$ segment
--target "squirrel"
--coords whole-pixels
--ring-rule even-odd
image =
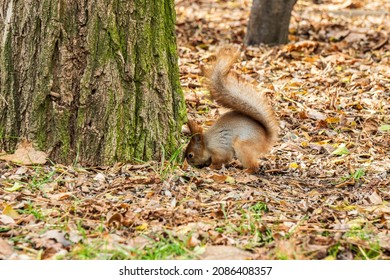
[[[268,101],[264,93],[259,92],[251,85],[240,77],[235,73],[231,71],[232,66],[238,58],[240,52],[236,48],[229,46],[224,46],[216,53],[216,59],[210,67],[203,69],[204,75],[208,81],[208,86],[210,90],[211,98],[221,105],[232,110],[224,114],[216,121],[214,125],[204,132],[202,128],[195,121],[189,120],[187,124],[192,136],[188,145],[185,151],[185,156],[190,165],[199,167],[210,166],[210,168],[219,169],[235,157],[239,160],[244,168],[250,173],[257,171],[259,167],[258,158],[260,155],[268,152],[277,140],[278,134],[278,122]]]

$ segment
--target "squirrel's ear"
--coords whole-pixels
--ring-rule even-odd
[[[191,134],[191,135],[198,134],[202,134],[203,130],[201,126],[200,126],[194,121],[190,120],[189,119],[187,124],[190,130]]]

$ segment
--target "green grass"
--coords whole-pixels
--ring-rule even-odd
[[[105,239],[100,238],[89,240],[84,238],[82,242],[72,247],[72,250],[64,256],[60,256],[59,259],[76,259],[85,260],[92,259],[115,260],[124,260],[128,259],[141,260],[156,260],[179,259],[192,259],[196,257],[198,248],[189,248],[185,240],[183,241],[169,234],[165,234],[154,238],[146,238],[150,241],[142,248],[135,248],[120,244],[112,245]]]
[[[133,251],[135,259],[148,260],[173,259],[193,259],[195,256],[194,252],[186,245],[185,241],[180,240],[169,235],[165,237],[160,236],[156,239],[150,240],[151,242],[141,250],[135,250]]]
[[[166,180],[177,168],[183,162],[182,153],[184,146],[188,143],[184,143],[174,151],[172,155],[167,159],[167,154],[165,148],[161,145],[161,150],[162,152],[160,161],[155,165],[154,164],[150,166],[153,171],[160,176],[161,180]],[[146,164],[147,162],[136,157],[133,161],[139,164]]]
[[[378,259],[381,255],[381,249],[380,245],[376,242],[372,243],[369,243],[369,248],[366,248],[361,246],[353,245],[355,244],[350,245],[352,252],[353,250],[356,254],[355,259],[372,260]]]
[[[346,243],[344,244],[348,249],[348,251],[350,251],[354,253],[354,259],[359,260],[375,260],[380,258],[381,254],[381,250],[380,245],[376,242],[372,243],[370,243],[365,247],[358,245],[350,243]],[[340,242],[335,243],[337,244],[330,246],[327,251],[328,255],[325,259],[332,260],[340,259],[339,258],[340,254],[341,254],[347,249],[342,246],[341,246]]]
[[[0,228],[0,233],[7,232],[11,230],[11,227],[7,227],[3,226],[1,227]]]
[[[352,252],[355,260],[373,260],[381,258],[381,248],[379,244],[376,240],[375,234],[368,230],[357,228],[353,228],[344,234],[342,239],[335,244],[329,247],[327,251],[327,257],[324,259],[332,260],[339,259],[345,251]]]
[[[377,239],[374,232],[371,231],[364,228],[355,227],[345,233],[343,237],[347,239],[350,249],[356,254],[355,259],[362,259],[366,260],[377,259],[381,254],[381,248]]]
[[[37,191],[41,191],[44,197],[47,197],[44,188],[43,188],[46,184],[54,182],[59,181],[60,175],[58,176],[58,172],[54,167],[49,170],[45,167],[39,166],[33,166],[33,172],[24,174],[22,180],[17,180],[13,179],[8,181],[12,183],[12,187],[5,188],[6,191],[10,192],[14,192],[26,187],[33,192]]]
[[[352,179],[356,182],[358,182],[364,178],[365,174],[365,173],[364,169],[360,168],[355,171],[351,171],[348,175],[341,177],[342,182],[344,182]]]
[[[287,254],[279,252],[276,254],[276,259],[281,260],[290,260],[290,259]]]
[[[57,170],[53,167],[48,170],[47,166],[45,167],[39,166],[32,167],[34,171],[23,175],[24,178],[21,180],[14,180],[16,179],[9,180],[14,186],[4,189],[11,192],[17,191],[22,188],[26,187],[33,191],[38,191],[36,190],[42,191],[45,197],[46,197],[43,187],[46,184],[54,182],[59,180],[57,174]]]
[[[221,209],[225,217],[224,224],[220,224],[214,230],[220,233],[224,233],[228,235],[237,235],[241,237],[248,237],[247,242],[244,246],[247,249],[252,249],[256,247],[261,247],[273,241],[274,240],[273,235],[271,229],[265,226],[261,219],[264,213],[268,211],[268,208],[266,204],[262,202],[257,202],[257,203],[245,209],[245,208],[242,209],[240,219],[235,221],[229,218],[223,203]]]
[[[23,209],[19,209],[18,212],[21,214],[32,214],[36,220],[40,220],[43,221],[45,220],[45,216],[41,208],[34,206],[34,204],[30,201],[26,203],[24,208]]]
[[[356,253],[355,259],[358,260],[374,260],[378,259],[381,255],[381,249],[378,243],[370,243],[368,248],[361,246],[360,246],[353,244],[350,245],[352,251]]]
[[[327,251],[328,256],[324,259],[332,260],[336,260],[340,251],[340,244],[338,241],[337,243],[329,247]]]
[[[156,173],[158,173],[163,180],[167,178],[176,169],[178,165],[182,163],[182,152],[186,143],[176,149],[167,161],[166,156],[166,152],[163,146],[161,146],[162,155],[161,158],[159,165],[157,168]]]
[[[100,239],[95,239],[91,241],[85,241],[72,247],[71,251],[64,256],[60,256],[56,259],[68,259],[89,260],[97,259],[102,260],[122,260],[129,259],[129,252],[125,250],[121,249],[121,247],[117,246],[113,248],[110,246],[108,241],[98,238]]]
[[[54,178],[57,172],[55,169],[50,170],[50,172],[48,172],[43,168],[37,165],[34,169],[33,176],[30,181],[29,186],[34,189],[38,189],[42,191],[42,186],[45,184],[50,183],[55,181],[56,179]]]
[[[264,214],[262,213],[268,212],[268,208],[266,204],[263,202],[258,202],[254,205],[249,207],[248,210],[253,213],[253,215],[259,218]]]

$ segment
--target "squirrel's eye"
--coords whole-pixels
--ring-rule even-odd
[[[188,156],[189,160],[190,159],[194,157],[194,154],[193,153],[189,153]]]

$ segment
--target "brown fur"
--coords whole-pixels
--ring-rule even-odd
[[[278,123],[265,95],[259,92],[251,85],[246,82],[235,74],[231,72],[231,67],[236,60],[239,54],[237,50],[229,46],[225,46],[217,53],[215,62],[210,67],[203,70],[205,75],[208,79],[208,85],[211,91],[211,97],[224,107],[233,109],[233,110],[221,116],[211,128],[204,132],[200,126],[193,121],[189,121],[188,125],[191,132],[192,137],[185,153],[187,160],[191,165],[200,166],[211,164],[211,168],[221,168],[221,166],[236,157],[248,171],[253,172],[258,169],[258,156],[269,151],[276,141],[278,133]]]

